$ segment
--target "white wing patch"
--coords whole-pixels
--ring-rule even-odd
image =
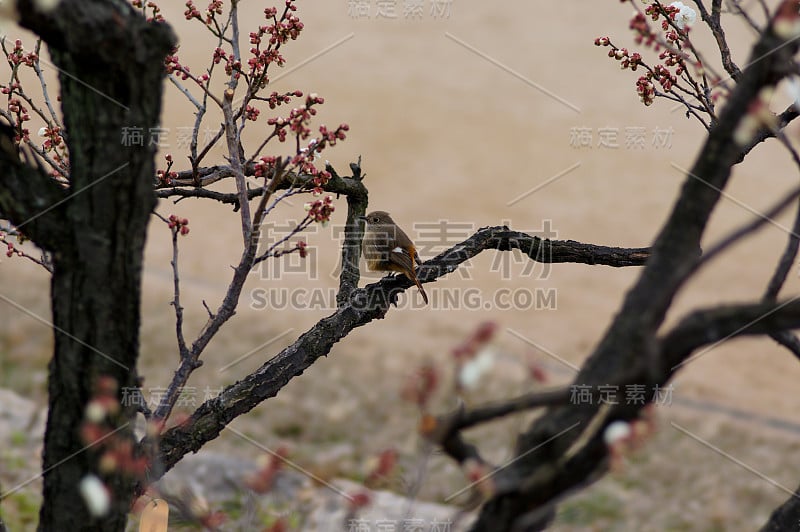
[[[402,253],[404,250],[400,247],[399,246],[395,248],[392,251],[396,253]]]

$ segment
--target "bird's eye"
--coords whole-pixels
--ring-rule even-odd
[[[378,217],[373,217],[372,221],[373,223],[377,223],[379,221]]]

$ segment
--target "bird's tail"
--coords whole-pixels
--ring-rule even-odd
[[[426,305],[428,304],[428,298],[426,293],[416,275],[412,278],[412,279],[416,285],[420,293],[421,294]]]

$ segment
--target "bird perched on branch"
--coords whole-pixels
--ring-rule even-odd
[[[362,252],[370,271],[387,271],[403,273],[410,280],[414,282],[423,298],[424,302],[428,305],[428,298],[415,272],[415,264],[419,264],[420,260],[413,242],[393,220],[387,212],[381,211],[375,211],[359,218],[367,223],[363,241]]]

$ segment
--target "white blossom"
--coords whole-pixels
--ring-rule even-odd
[[[107,411],[101,402],[96,400],[91,400],[87,405],[85,411],[85,418],[89,421],[93,423],[99,423],[103,421],[107,415]]]
[[[684,5],[681,1],[677,1],[670,4],[670,6],[679,10],[675,17],[674,21],[676,26],[681,29],[692,26],[696,22],[697,14],[691,7]]]
[[[458,374],[458,381],[465,389],[472,389],[476,387],[484,373],[490,369],[494,363],[494,355],[489,349],[485,349],[473,358],[462,365]]]
[[[95,475],[89,474],[82,478],[79,485],[79,490],[91,515],[95,517],[101,517],[106,515],[109,511],[111,502],[108,490],[101,480]]]
[[[604,431],[604,440],[607,446],[612,446],[618,442],[628,439],[632,435],[631,425],[625,421],[618,420],[609,424]]]

